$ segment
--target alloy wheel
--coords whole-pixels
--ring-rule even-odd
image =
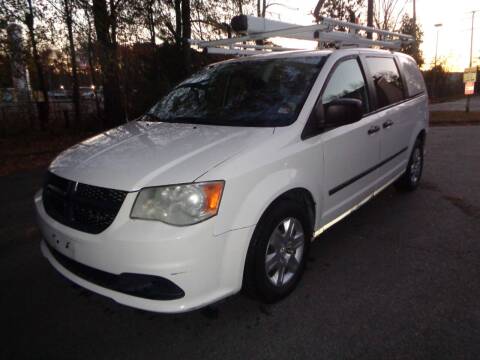
[[[290,281],[300,269],[300,267],[303,257],[305,245],[305,237],[303,227],[299,220],[290,217],[281,221],[275,228],[269,239],[266,251],[265,260],[265,268],[268,279],[275,287],[282,287]]]

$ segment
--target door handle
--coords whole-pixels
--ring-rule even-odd
[[[372,135],[380,131],[380,127],[376,125],[371,127],[370,127],[368,131],[368,135]]]
[[[385,129],[390,127],[394,125],[394,122],[392,120],[388,120],[382,124],[383,128]]]

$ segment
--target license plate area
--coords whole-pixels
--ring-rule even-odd
[[[74,242],[70,239],[65,238],[64,236],[55,232],[50,232],[46,238],[47,243],[61,253],[66,256],[70,258],[74,259],[75,253],[75,249]]]

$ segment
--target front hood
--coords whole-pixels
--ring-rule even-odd
[[[150,122],[132,122],[86,140],[64,151],[51,164],[49,170],[62,177],[82,183],[128,191],[135,191],[147,186],[152,186],[191,182],[215,166],[245,149],[254,146],[273,134],[272,128],[239,127]]]

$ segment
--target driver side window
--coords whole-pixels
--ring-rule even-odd
[[[344,98],[357,99],[362,101],[364,114],[369,112],[368,95],[367,89],[364,77],[357,59],[347,59],[349,60],[342,61],[335,69],[322,95],[322,104],[325,105],[335,100]]]

